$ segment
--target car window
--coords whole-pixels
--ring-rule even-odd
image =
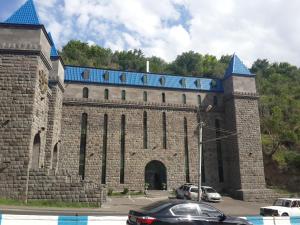
[[[208,193],[216,193],[216,191],[215,190],[211,188],[207,188],[206,191]]]
[[[193,203],[189,203],[187,204],[180,204],[175,206],[170,209],[173,215],[178,216],[199,216],[200,214],[199,215],[198,205]]]
[[[287,200],[284,202],[284,206],[286,207],[290,207],[291,205],[291,201]]]
[[[293,201],[291,207],[300,207],[300,201]]]
[[[198,193],[198,188],[191,188],[190,192]]]
[[[212,207],[208,205],[203,204],[199,204],[200,211],[200,215],[202,216],[209,217],[217,217],[221,215],[223,214],[218,210],[213,207]]]

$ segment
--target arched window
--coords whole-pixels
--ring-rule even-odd
[[[197,96],[198,100],[198,105],[200,106],[202,102],[201,95],[199,95]]]
[[[165,93],[162,93],[162,103],[165,103],[166,101]]]
[[[126,100],[126,91],[124,90],[122,90],[121,97],[122,100]]]
[[[166,113],[164,112],[163,111],[162,118],[163,134],[163,148],[166,149],[167,149],[167,131],[166,124],[167,126],[166,121]]]
[[[86,113],[84,113],[82,114],[81,123],[81,133],[80,146],[79,163],[79,175],[80,175],[82,179],[84,179],[85,173],[85,167],[86,149],[86,144],[87,130],[87,126],[88,120],[87,122],[88,117]]]
[[[143,101],[146,102],[147,102],[148,96],[147,97],[147,92],[145,90],[143,93]]]
[[[109,91],[110,90],[106,89],[104,91],[104,99],[107,100],[109,99]]]
[[[186,104],[186,95],[184,94],[182,94],[182,103],[185,104]]]
[[[143,116],[143,148],[146,149],[147,149],[148,145],[147,146],[148,142],[147,144],[148,139],[147,130],[147,113],[148,112],[144,111]]]
[[[216,106],[218,105],[218,100],[217,96],[214,96],[213,99],[213,105]]]
[[[86,87],[84,87],[83,90],[83,98],[88,98],[89,96],[89,89]]]
[[[53,150],[52,161],[52,169],[56,170],[57,169],[58,157],[58,143],[56,143]]]
[[[186,182],[188,183],[190,182],[189,167],[189,155],[188,138],[188,131],[187,120],[185,116],[184,119],[184,146],[185,150],[184,148],[185,154],[185,166]]]
[[[125,165],[125,125],[126,127],[125,115],[122,115],[121,120],[121,140],[120,147],[121,145],[120,154],[120,184],[124,184]]]
[[[103,144],[102,161],[102,169],[101,182],[102,184],[106,184],[106,172],[107,156],[107,139],[108,123],[108,115],[106,114],[104,115],[103,132]]]
[[[40,135],[39,133],[35,135],[33,145],[32,157],[31,166],[32,169],[37,169],[39,168],[40,152],[41,141],[40,139]]]

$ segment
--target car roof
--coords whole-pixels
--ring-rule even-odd
[[[298,200],[299,202],[300,198],[279,198],[277,199],[284,200],[289,200],[293,201],[294,200]]]
[[[212,187],[208,186],[200,186],[203,188],[211,188],[214,189]]]

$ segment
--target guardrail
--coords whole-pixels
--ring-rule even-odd
[[[27,215],[22,215],[0,214],[0,225],[125,225],[127,217],[125,216],[49,216]],[[300,225],[300,217],[261,217],[259,216],[255,217],[251,216],[249,217],[241,217],[248,220],[254,225]]]

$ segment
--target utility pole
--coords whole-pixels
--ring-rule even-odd
[[[202,140],[203,136],[203,132],[204,120],[202,120],[200,113],[200,106],[199,104],[198,115],[199,121],[198,125],[199,129],[198,135],[198,161],[199,159],[198,166],[198,200],[200,203],[201,199],[202,190],[201,192],[202,171],[202,148],[203,142]],[[205,110],[205,113],[207,113],[212,109],[212,105],[208,105]]]
[[[202,137],[203,125],[203,121],[200,121],[199,125],[198,140],[198,156],[199,154],[198,161],[199,159],[198,166],[199,166],[198,169],[198,200],[200,203],[201,199],[201,193],[202,195],[201,186],[201,181],[202,173],[201,175],[202,169]]]

